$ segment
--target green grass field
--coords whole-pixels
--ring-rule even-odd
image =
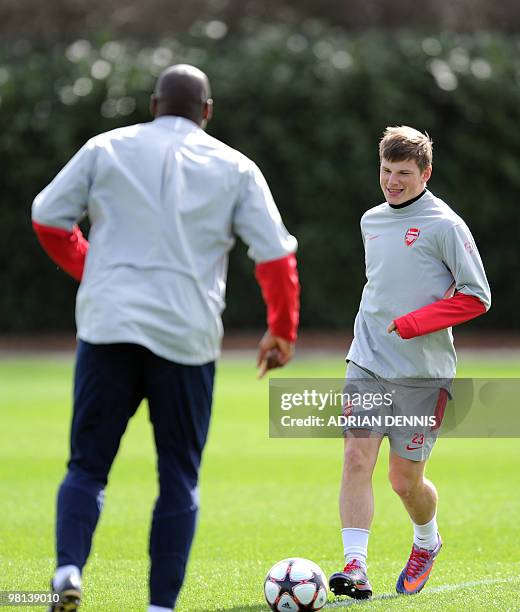
[[[263,577],[273,563],[290,555],[312,558],[329,575],[343,564],[337,507],[337,497],[343,447],[340,439],[281,440],[268,438],[268,382],[255,379],[253,358],[222,359],[218,369],[213,420],[201,476],[201,512],[186,582],[177,607],[180,612],[268,610],[262,595]],[[387,482],[387,443],[383,447],[375,478],[376,513],[370,542],[369,569],[375,597],[371,602],[358,604],[351,600],[328,604],[332,607],[360,606],[367,610],[520,610],[520,444],[518,439],[447,439],[438,441],[427,474],[436,484],[440,494],[439,521],[445,545],[426,589],[419,595],[407,598],[394,596],[395,581],[408,556],[413,532],[399,500]],[[0,360],[0,508],[0,590],[46,590],[53,570],[54,496],[64,472],[68,443],[72,363],[66,360]],[[84,573],[84,611],[144,612],[147,604],[147,538],[150,512],[156,492],[152,438],[145,404],[130,424],[107,488],[105,506],[95,538],[93,551]],[[461,376],[519,377],[520,359],[462,359],[458,369]],[[322,358],[297,360],[279,376],[342,377],[344,368],[340,354],[336,360]]]

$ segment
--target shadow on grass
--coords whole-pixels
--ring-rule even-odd
[[[400,598],[407,597],[397,593],[392,593],[390,594],[383,594],[377,595],[368,599],[355,599],[347,598],[337,599],[330,601],[325,605],[323,609],[340,608],[355,606],[362,606],[367,605],[374,601],[387,600]]]
[[[236,607],[230,608],[226,608],[222,609],[222,612],[267,612],[268,608],[267,604],[255,604],[251,605],[244,605]]]
[[[390,594],[381,594],[367,600],[359,600],[347,598],[342,599],[329,600],[322,610],[337,608],[343,608],[355,606],[364,606],[374,601],[396,599],[404,596],[396,593]],[[226,608],[219,608],[218,612],[266,612],[268,608],[267,604],[253,604]],[[215,612],[215,608],[202,611],[203,612]]]
[[[375,600],[392,599],[402,597],[396,594],[384,594],[375,597],[369,600],[357,600],[348,598],[342,599],[331,600],[324,606],[323,610],[334,608],[344,608],[354,606],[364,606]],[[268,608],[267,604],[254,604],[250,605],[243,605],[235,607],[219,609],[219,612],[266,612]],[[203,612],[215,612],[214,608],[213,610],[206,610]]]

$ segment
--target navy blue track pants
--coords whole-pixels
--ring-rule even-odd
[[[67,474],[59,489],[57,503],[57,566],[72,564],[82,569],[89,555],[93,535],[99,516],[110,469],[129,420],[133,416],[142,400],[147,399],[157,452],[157,465],[159,481],[159,494],[153,513],[150,535],[150,604],[173,608],[183,581],[187,561],[195,529],[198,500],[197,486],[201,456],[206,440],[210,419],[215,365],[211,363],[199,366],[180,365],[157,356],[144,347],[133,344],[95,345],[80,341],[78,345],[74,385],[74,407],[72,420],[70,457]]]

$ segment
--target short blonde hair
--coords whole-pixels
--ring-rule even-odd
[[[427,133],[423,133],[409,126],[397,126],[395,127],[387,127],[379,144],[379,153],[381,162],[384,159],[393,162],[409,160],[414,160],[422,173],[428,167],[432,165],[433,153],[433,142]]]

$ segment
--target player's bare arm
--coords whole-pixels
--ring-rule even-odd
[[[257,362],[257,367],[259,368],[258,379],[262,379],[269,370],[282,367],[288,363],[292,359],[294,352],[294,343],[281,337],[272,335],[268,330],[264,335],[259,343]]]

